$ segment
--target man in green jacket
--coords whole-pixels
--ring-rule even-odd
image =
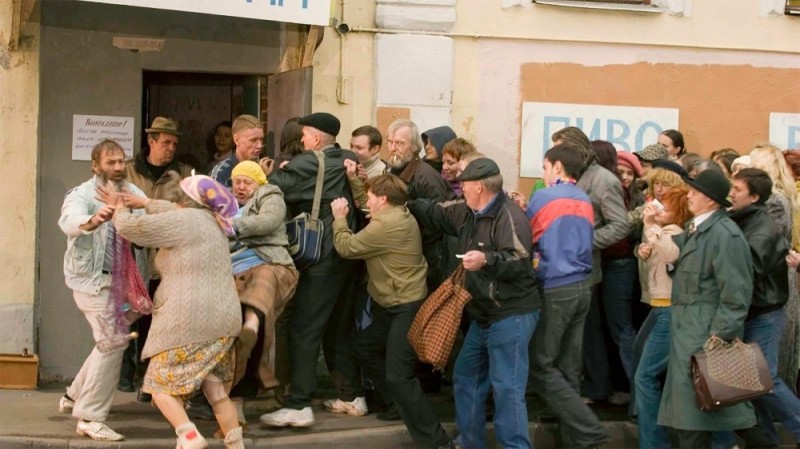
[[[407,338],[410,326],[427,293],[426,282],[427,264],[423,256],[421,237],[416,221],[405,205],[408,197],[406,184],[398,177],[388,173],[369,180],[366,185],[371,222],[362,230],[354,234],[348,226],[347,217],[349,210],[347,198],[338,198],[332,202],[334,244],[337,251],[344,259],[365,259],[369,279],[367,289],[372,300],[371,324],[357,334],[354,351],[364,370],[384,398],[390,398],[397,407],[417,447],[422,449],[453,448],[453,443],[444,430],[426,397],[415,374],[416,355]]]
[[[729,341],[742,336],[753,292],[753,269],[749,245],[738,226],[728,217],[724,208],[731,205],[727,198],[730,184],[721,173],[709,170],[701,173],[695,179],[683,178],[690,188],[688,195],[688,207],[694,218],[685,226],[686,232],[672,237],[680,252],[673,271],[671,338],[668,372],[659,412],[658,424],[676,429],[681,448],[710,448],[712,432],[745,429],[755,426],[756,419],[752,405],[748,402],[710,412],[700,410],[696,405],[690,362],[691,355],[702,351],[704,343],[713,336]]]

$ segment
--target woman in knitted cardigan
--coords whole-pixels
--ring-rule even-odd
[[[157,200],[135,200],[123,195],[110,194],[106,201],[117,205],[114,222],[117,232],[136,245],[159,248],[155,261],[163,280],[155,293],[152,326],[141,357],[151,359],[144,381],[143,390],[153,395],[153,400],[165,417],[176,430],[179,449],[206,448],[208,444],[185,413],[183,401],[202,388],[225,435],[225,446],[229,449],[243,449],[242,432],[236,410],[228,396],[226,387],[233,379],[233,346],[240,329],[241,312],[231,270],[227,232],[232,231],[230,219],[237,211],[236,199],[225,187],[206,176],[193,176],[180,181],[180,188],[175,188],[175,203]],[[133,215],[129,207],[145,207],[146,215]]]

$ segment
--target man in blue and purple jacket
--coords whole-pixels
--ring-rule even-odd
[[[526,213],[530,220],[534,247],[534,264],[543,301],[540,323],[534,334],[531,345],[531,388],[548,401],[551,411],[558,416],[563,447],[578,448],[594,447],[604,443],[609,437],[592,410],[580,399],[580,377],[582,365],[582,348],[584,324],[591,301],[591,286],[594,214],[590,197],[575,184],[583,169],[583,162],[579,148],[569,142],[556,145],[545,153],[543,164],[545,182],[549,187],[536,192],[529,203]]]

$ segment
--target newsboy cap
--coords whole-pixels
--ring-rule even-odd
[[[668,150],[664,145],[660,144],[652,144],[647,146],[640,151],[632,153],[635,155],[642,161],[651,162],[657,160],[662,160],[668,158]]]
[[[160,116],[155,118],[150,128],[145,129],[145,133],[164,133],[176,135],[182,135],[182,133],[178,131],[178,127],[176,122],[170,118],[160,117]]]
[[[478,181],[500,174],[499,168],[493,160],[486,158],[480,158],[474,160],[468,164],[461,174],[456,179],[459,181]]]
[[[310,114],[301,118],[298,122],[301,126],[306,126],[311,127],[333,136],[337,136],[340,130],[340,121],[332,114],[324,112],[319,112]]]

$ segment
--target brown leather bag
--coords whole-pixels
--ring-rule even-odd
[[[767,363],[761,350],[757,343],[745,343],[737,338],[731,344],[713,335],[704,345],[704,351],[691,355],[691,365],[697,406],[702,410],[711,411],[754,399],[773,391],[773,383]]]
[[[465,272],[463,265],[459,265],[450,277],[425,300],[416,315],[407,335],[410,343],[422,362],[431,364],[437,370],[443,370],[446,365],[457,334],[464,306],[471,298],[470,293],[464,288]]]

